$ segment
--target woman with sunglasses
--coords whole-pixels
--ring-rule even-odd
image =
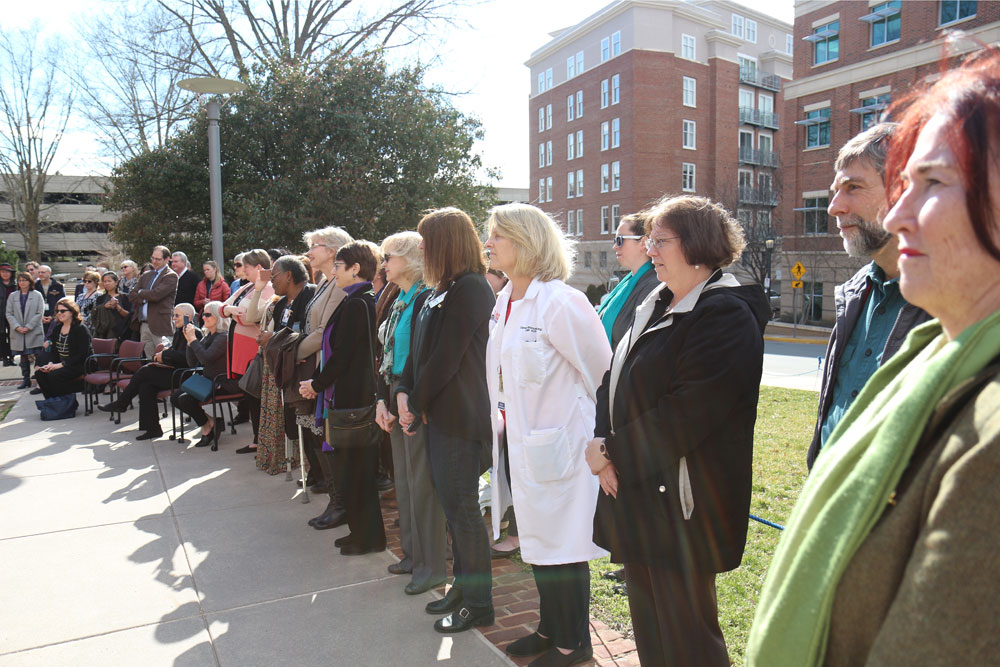
[[[629,272],[603,300],[598,310],[599,315],[613,351],[631,325],[635,311],[645,298],[659,283],[644,244],[646,238],[645,227],[645,220],[641,215],[631,214],[623,217],[617,229],[613,244],[618,263]]]
[[[119,289],[123,294],[127,294],[137,285],[139,276],[139,270],[137,264],[133,260],[127,259],[121,262],[120,269],[120,276]]]
[[[60,300],[56,305],[55,314],[57,326],[52,327],[49,336],[50,358],[56,360],[36,368],[35,379],[45,398],[81,392],[84,388],[83,379],[85,360],[92,353],[91,336],[89,331],[83,323],[83,318],[78,304],[68,297]]]
[[[91,332],[93,331],[91,317],[99,295],[98,288],[100,284],[100,274],[95,271],[86,271],[83,276],[82,286],[84,291],[76,293],[75,300],[81,311],[84,323]]]

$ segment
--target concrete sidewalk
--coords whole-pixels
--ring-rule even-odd
[[[21,398],[0,426],[0,639],[0,665],[233,665],[485,665],[512,665],[479,631],[446,636],[435,633],[423,606],[437,595],[406,596],[401,591],[405,578],[388,575],[385,567],[396,559],[388,552],[358,557],[339,556],[332,543],[347,530],[314,531],[305,522],[325,508],[324,497],[303,505],[294,483],[256,471],[251,455],[236,455],[233,450],[249,441],[249,424],[223,436],[218,453],[171,441],[135,442],[137,411],[126,412],[119,428],[103,412],[84,417],[81,409],[72,421],[40,422],[32,395],[0,386],[0,399]]]

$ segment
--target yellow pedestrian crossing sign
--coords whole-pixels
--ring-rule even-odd
[[[796,279],[799,281],[806,272],[804,265],[800,262],[796,262],[796,264],[791,268],[791,272]],[[798,286],[801,287],[801,285]]]
[[[800,280],[794,280],[796,281],[792,281],[792,288],[795,289],[799,289],[803,287],[803,282]]]

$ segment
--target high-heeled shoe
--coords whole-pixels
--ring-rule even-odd
[[[195,444],[195,447],[203,447],[211,445],[214,441],[216,436],[216,428],[217,428],[214,424],[213,427],[208,433],[203,435],[201,439]]]

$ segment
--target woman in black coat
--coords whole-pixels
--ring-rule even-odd
[[[447,208],[428,213],[417,226],[423,239],[425,284],[436,288],[417,315],[408,359],[395,392],[400,426],[409,433],[418,419],[424,423],[432,477],[452,536],[454,583],[444,599],[428,603],[427,612],[451,614],[435,622],[435,630],[448,634],[494,623],[489,541],[478,505],[478,479],[491,460],[490,444],[492,433],[485,364],[488,323],[496,299],[485,277],[484,249],[471,219],[459,209]]]
[[[45,398],[81,392],[84,388],[82,379],[86,358],[92,354],[91,335],[84,323],[80,308],[72,299],[62,298],[57,304],[54,315],[59,325],[52,327],[48,338],[51,362],[37,368],[35,378]]]
[[[636,643],[642,665],[728,666],[730,662],[717,616],[715,574],[739,567],[745,545],[751,489],[752,445],[763,353],[762,332],[769,315],[768,302],[759,285],[744,287],[720,269],[738,259],[745,242],[739,224],[721,207],[704,198],[687,196],[661,200],[647,215],[648,251],[661,284],[636,312],[634,324],[619,345],[598,394],[595,439],[587,446],[587,462],[602,482],[594,522],[594,542],[611,552],[613,562],[623,562]]]
[[[347,295],[337,307],[326,326],[320,364],[312,379],[300,383],[300,393],[306,398],[319,398],[320,409],[366,408],[375,404],[374,335],[375,300],[371,282],[377,269],[377,260],[370,244],[353,240],[338,249],[334,266],[335,282]],[[376,481],[379,451],[373,423],[372,444],[359,447],[338,447],[336,441],[324,444],[333,447],[332,470],[336,476],[335,485],[343,497],[350,534],[335,541],[342,555],[358,555],[385,550],[386,540]]]

